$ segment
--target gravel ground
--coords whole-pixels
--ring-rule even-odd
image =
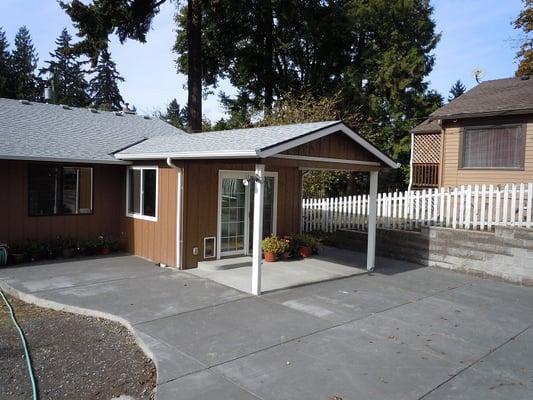
[[[40,399],[109,399],[123,395],[131,396],[136,399],[152,399],[156,380],[156,370],[153,363],[136,344],[134,339],[128,330],[120,324],[102,319],[82,316],[64,312],[60,312],[28,304],[12,297],[8,297],[15,311],[16,317],[26,336],[29,346],[37,382]],[[31,399],[31,386],[19,337],[9,317],[7,308],[0,297],[0,399]]]

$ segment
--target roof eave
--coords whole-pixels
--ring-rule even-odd
[[[0,159],[3,160],[26,161],[41,162],[47,162],[87,164],[97,164],[120,165],[129,165],[132,163],[126,160],[112,159],[108,160],[96,159],[66,158],[56,157],[38,157],[34,156],[12,155],[4,155],[0,154]]]
[[[516,115],[520,115],[533,114],[533,109],[516,109],[512,110],[501,110],[484,112],[472,113],[460,113],[443,115],[437,114],[431,114],[429,118],[431,120],[446,120],[465,119],[487,117],[499,116]]]
[[[231,151],[225,152],[221,151],[217,152],[194,152],[172,153],[144,153],[120,154],[122,153],[115,154],[115,158],[122,160],[130,160],[128,161],[143,160],[165,159],[169,158],[174,159],[202,159],[206,158],[219,159],[244,158],[257,158],[258,154],[257,151],[246,150],[248,151]]]

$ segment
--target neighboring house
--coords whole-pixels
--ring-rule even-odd
[[[252,238],[275,234],[290,234],[300,231],[302,175],[305,170],[316,169],[370,171],[372,192],[377,192],[377,171],[386,168],[396,168],[397,164],[338,120],[334,121],[193,134],[188,134],[156,118],[13,100],[0,99],[0,242],[20,243],[27,239],[48,240],[58,235],[81,239],[103,235],[118,238],[131,253],[167,265],[185,269],[196,267],[198,261],[242,254],[252,254]],[[260,251],[254,249],[253,255],[260,258]]]
[[[485,81],[431,114],[429,119],[412,130],[412,170],[411,184],[412,188],[448,187],[471,184],[498,184],[533,182],[533,79],[524,77]]]

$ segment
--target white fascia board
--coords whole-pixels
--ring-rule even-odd
[[[5,160],[31,161],[38,162],[55,162],[59,163],[94,164],[122,165],[130,165],[132,162],[116,159],[118,160],[95,160],[87,159],[65,158],[45,157],[23,156],[0,155],[0,159]]]
[[[391,159],[371,144],[349,128],[344,123],[340,122],[331,126],[317,130],[317,131],[294,139],[281,144],[270,147],[260,152],[259,155],[262,158],[270,157],[276,154],[321,138],[336,132],[341,131],[351,138],[357,143],[390,167],[396,169],[401,165]]]
[[[119,153],[115,155],[116,158],[122,160],[136,160],[159,159],[165,159],[169,158],[174,159],[190,159],[213,158],[217,158],[221,159],[226,158],[258,158],[258,153],[254,150],[247,150],[245,151],[208,151],[194,152],[172,153],[153,153],[123,154]]]

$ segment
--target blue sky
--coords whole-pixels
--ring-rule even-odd
[[[450,86],[459,78],[470,88],[475,84],[472,74],[472,69],[481,68],[486,71],[486,80],[512,76],[516,69],[515,55],[520,34],[512,28],[511,23],[522,7],[522,0],[432,0],[435,9],[434,18],[437,23],[437,31],[443,35],[435,52],[436,64],[428,79],[431,88],[447,96]],[[173,17],[175,10],[175,3],[164,4],[144,45],[130,40],[121,46],[115,38],[112,42],[111,51],[120,72],[126,80],[120,87],[124,98],[137,107],[138,112],[149,114],[164,108],[169,101],[175,97],[181,105],[186,103],[185,76],[177,74],[174,61],[176,56],[171,50],[175,36]],[[75,33],[70,20],[58,6],[56,0],[0,0],[0,25],[6,32],[11,43],[16,32],[22,24],[28,27],[39,55],[39,65],[50,58],[48,53],[54,49],[54,41],[64,26],[73,34]],[[214,94],[204,101],[204,114],[214,121],[224,115]],[[223,83],[219,89],[232,94],[232,87]]]

